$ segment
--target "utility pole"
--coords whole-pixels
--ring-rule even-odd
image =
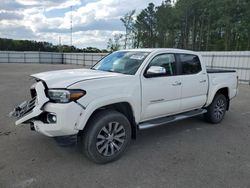
[[[61,52],[61,36],[59,36],[59,52]]]
[[[72,37],[73,33],[72,32],[73,28],[72,15],[72,7],[71,5],[71,10],[70,23],[70,33],[71,31],[70,36],[71,34],[70,39],[71,51],[72,53],[72,44],[73,46],[72,41]]]

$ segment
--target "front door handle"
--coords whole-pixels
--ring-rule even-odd
[[[200,83],[205,83],[207,81],[205,80],[201,80]]]
[[[177,81],[176,82],[171,85],[173,86],[179,86],[183,83]]]

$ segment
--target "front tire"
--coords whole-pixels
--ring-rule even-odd
[[[116,111],[112,110],[102,110],[94,115],[90,120],[85,130],[83,136],[83,147],[85,155],[91,160],[97,163],[102,164],[114,161],[121,157],[121,156],[125,151],[131,140],[131,127],[130,123],[126,117],[122,114]]]
[[[205,115],[205,119],[209,122],[215,124],[220,123],[224,118],[226,112],[227,106],[228,105],[226,97],[222,94],[217,94],[214,98],[213,102],[211,103],[207,109],[207,113]]]

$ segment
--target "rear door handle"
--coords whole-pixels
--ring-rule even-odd
[[[177,81],[176,82],[171,85],[173,86],[179,86],[183,83]]]

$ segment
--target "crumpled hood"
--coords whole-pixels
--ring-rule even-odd
[[[100,71],[96,70],[86,69],[69,69],[67,70],[51,71],[47,72],[39,73],[31,75],[31,76],[39,79],[42,80],[47,84],[48,88],[66,88],[75,83],[88,80],[105,78],[112,77],[122,76],[122,74],[117,73]]]

